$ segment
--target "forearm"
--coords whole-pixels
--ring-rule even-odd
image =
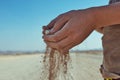
[[[95,28],[105,27],[110,25],[119,24],[120,24],[120,3],[117,3],[113,4],[105,6],[93,8],[92,7],[93,11],[93,12],[95,16],[95,24],[96,24]]]
[[[104,6],[91,8],[87,9],[89,12],[90,14],[92,11],[92,15],[90,16],[93,16],[93,25],[95,26],[90,27],[92,26],[88,26],[86,27],[90,29],[89,30],[85,30],[84,32],[83,30],[80,32],[86,33],[81,35],[82,36],[81,39],[79,39],[83,41],[85,38],[83,36],[87,35],[87,36],[91,33],[92,29],[96,30],[102,33],[103,26],[104,27],[106,27],[110,25],[120,24],[120,3],[116,3],[114,4]],[[85,26],[84,27],[85,29]]]

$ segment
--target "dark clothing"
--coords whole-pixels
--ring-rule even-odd
[[[116,25],[114,25],[107,27],[103,28],[103,35],[104,33],[102,40],[104,57],[103,58],[103,64],[101,68],[101,71],[104,78],[111,78],[115,79],[120,78],[120,74],[119,76],[120,72],[120,24]],[[111,4],[117,2],[119,2],[120,0],[110,0],[109,4],[110,3]]]
[[[117,2],[119,2],[120,0],[110,0],[109,3],[110,4]]]

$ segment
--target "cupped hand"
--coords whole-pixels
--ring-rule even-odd
[[[85,40],[88,35],[94,30],[96,25],[95,22],[96,22],[94,14],[91,9],[86,9],[84,10],[73,10],[60,15],[49,23],[48,25],[43,28],[43,33],[45,33],[45,30],[50,30],[49,34],[46,35],[44,34],[43,38],[47,45],[52,48],[56,49],[62,53],[66,52],[67,51],[73,47],[79,44],[84,40]]]
[[[70,19],[76,14],[77,10],[71,10],[71,11],[61,14],[51,21],[47,26],[43,26],[43,33],[44,35],[46,30],[50,30],[49,34],[53,34],[54,33],[61,29],[67,22],[68,20],[69,22],[69,18]]]

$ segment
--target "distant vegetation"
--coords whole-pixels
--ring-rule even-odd
[[[15,55],[28,54],[36,54],[43,53],[43,51],[0,51],[0,55]]]
[[[46,51],[0,51],[0,55],[17,55],[30,54],[41,54],[45,52]],[[76,53],[93,53],[93,54],[97,53],[101,53],[103,51],[101,50],[73,50],[69,52]]]
[[[102,53],[104,51],[102,50],[80,50],[82,51],[78,50],[74,50],[70,52],[81,53],[97,53],[95,54],[99,53]]]

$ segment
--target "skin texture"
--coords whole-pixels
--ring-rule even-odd
[[[93,30],[97,30],[102,33],[102,28],[107,26],[116,24],[120,24],[120,3],[114,3],[114,4],[103,6],[90,8],[82,10],[73,10],[62,14],[57,17],[53,20],[46,26],[43,27],[43,32],[44,36],[43,37],[44,40],[48,46],[53,48],[56,49],[62,53],[66,52],[67,51],[73,47],[79,44],[87,38]],[[45,30],[49,30],[49,34],[47,35],[44,34],[45,32]]]

